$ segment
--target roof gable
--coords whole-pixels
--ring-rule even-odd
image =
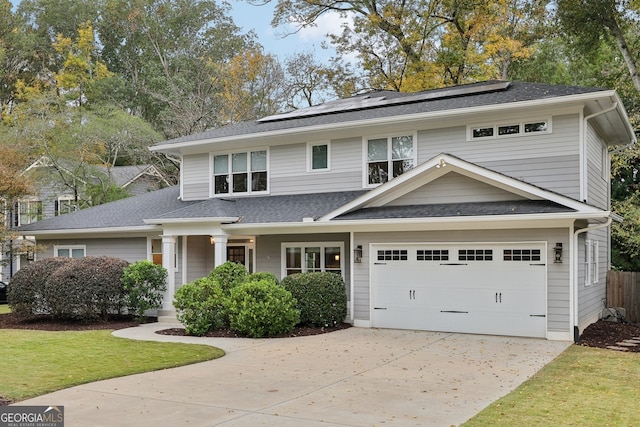
[[[548,201],[573,211],[595,213],[602,210],[567,197],[515,179],[468,162],[449,154],[444,153],[434,157],[408,172],[376,188],[347,204],[322,217],[318,221],[328,221],[362,209],[366,209],[397,206],[408,206],[438,204],[445,204],[441,198],[435,197],[428,191],[432,187],[436,190],[447,186],[446,180],[455,182],[458,187],[466,185],[471,186],[465,193],[469,193],[476,189],[484,189],[487,197],[480,200],[481,195],[473,196],[469,199],[458,200],[461,203],[530,200],[528,201]]]

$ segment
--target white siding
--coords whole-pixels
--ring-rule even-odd
[[[209,154],[201,154],[199,155],[187,155],[183,156],[182,164],[183,194],[182,193],[183,200],[203,200],[209,198],[209,193],[210,179],[209,175],[210,171],[209,158]]]
[[[510,201],[523,199],[522,197],[456,173],[448,173],[440,178],[411,192],[387,204],[396,206],[446,203],[473,202],[498,201]]]
[[[569,275],[569,261],[565,259],[563,263],[553,263],[553,248],[557,242],[562,242],[564,247],[569,247],[569,229],[539,229],[537,230],[502,230],[498,233],[494,230],[460,231],[372,233],[357,233],[355,237],[355,244],[363,246],[363,252],[362,263],[355,265],[354,316],[356,320],[369,321],[370,317],[369,244],[374,243],[429,242],[504,242],[547,241],[547,304],[548,308],[547,317],[547,327],[549,331],[570,332]]]

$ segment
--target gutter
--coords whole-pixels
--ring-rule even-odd
[[[573,328],[574,342],[578,344],[580,335],[579,326],[579,314],[578,275],[578,265],[579,261],[578,256],[578,236],[581,234],[599,229],[608,227],[612,223],[613,219],[610,215],[605,223],[592,226],[580,229],[574,231],[572,244],[573,248],[573,267],[572,269],[570,289],[573,293],[572,297],[573,303]]]

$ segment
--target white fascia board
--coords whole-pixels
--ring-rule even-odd
[[[24,235],[33,236],[43,239],[64,239],[72,237],[74,238],[83,236],[92,237],[134,237],[138,235],[142,235],[163,230],[159,227],[150,225],[148,226],[122,227],[98,228],[70,229],[42,230],[28,231]]]
[[[144,219],[145,224],[165,225],[172,224],[211,224],[232,223],[236,222],[241,218],[237,217],[204,217],[200,218],[172,218],[162,219],[164,218],[156,219]]]
[[[418,179],[421,174],[432,174],[428,181],[434,180],[450,171],[462,174],[526,198],[551,201],[575,210],[579,212],[592,213],[603,212],[599,209],[564,196],[509,177],[443,153],[432,158],[406,173],[399,176],[373,189],[369,192],[320,218],[319,221],[327,221],[347,212],[367,206],[381,206],[402,195],[396,190],[404,186],[409,186],[409,190],[413,189],[410,185],[410,181]],[[432,172],[432,168],[438,169]]]
[[[559,228],[568,227],[573,224],[575,220],[604,220],[610,215],[610,211],[600,211],[596,213],[578,213],[574,212],[558,213],[471,216],[457,217],[417,218],[362,220],[348,220],[282,223],[244,224],[232,224],[222,225],[222,229],[229,234],[235,234],[239,232],[250,234],[294,234],[324,232],[375,231],[418,231],[441,230],[484,229],[552,228]]]
[[[436,119],[453,116],[472,114],[482,112],[511,110],[524,107],[535,107],[584,102],[614,96],[616,91],[602,91],[582,94],[508,103],[453,109],[384,117],[332,123],[313,126],[297,127],[264,132],[260,132],[188,141],[172,144],[166,144],[149,147],[152,152],[170,152],[179,154],[181,149],[216,143],[239,141],[250,139],[260,139],[272,137],[280,137],[290,135],[301,135],[312,132],[321,132],[346,128],[367,128],[373,125],[379,126],[389,124],[396,124],[401,121],[406,122],[429,119]]]

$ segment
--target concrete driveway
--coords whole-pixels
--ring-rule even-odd
[[[410,331],[353,328],[319,336],[279,339],[183,338],[153,334],[156,329],[176,326],[165,324],[153,324],[119,331],[115,335],[137,339],[207,343],[224,349],[228,353],[223,358],[194,365],[92,383],[64,390],[19,403],[19,405],[63,405],[65,409],[65,427],[86,426],[232,426],[236,427],[271,426],[293,427],[364,426],[447,426],[460,424],[500,397],[508,393],[567,348],[571,343],[533,339]]]

